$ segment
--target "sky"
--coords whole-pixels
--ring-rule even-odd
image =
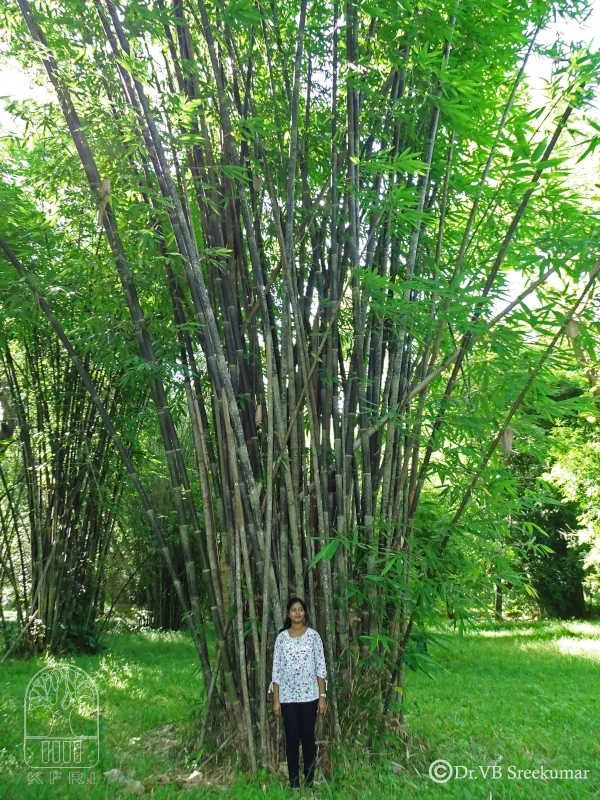
[[[567,22],[560,20],[556,23],[552,23],[544,32],[539,35],[537,40],[541,45],[550,46],[558,39],[568,42],[579,42],[592,45],[592,49],[600,49],[600,0],[593,0],[591,16],[583,24],[572,20]],[[549,79],[551,72],[551,64],[550,59],[535,55],[530,58],[527,72],[529,82],[533,90],[541,91],[543,79]]]
[[[585,45],[591,45],[592,50],[600,48],[600,0],[595,0],[592,6],[592,13],[585,22],[581,23],[571,20],[567,22],[561,20],[552,24],[538,36],[538,43],[550,47],[558,38],[566,43],[575,42]],[[549,58],[538,55],[532,55],[527,66],[527,79],[533,106],[541,106],[544,100],[544,84],[551,78],[552,63]],[[507,278],[505,299],[495,301],[492,313],[497,314],[526,288],[527,282],[519,272],[512,272]],[[580,165],[574,165],[573,170],[574,177],[579,181],[583,181],[591,185],[600,183],[599,161],[598,157],[587,160]],[[547,283],[557,289],[562,289],[564,285],[559,276],[551,275]],[[531,309],[540,305],[535,292],[524,301]],[[600,124],[600,92],[597,92],[596,113],[592,113]]]
[[[11,60],[9,64],[0,64],[0,135],[6,135],[6,133],[19,133],[22,129],[20,123],[12,118],[5,108],[6,99],[10,101],[17,100],[21,101],[30,98],[43,102],[50,96],[48,87],[36,86],[15,61]]]

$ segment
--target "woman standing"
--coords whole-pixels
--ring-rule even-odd
[[[283,716],[284,722],[289,779],[291,788],[299,788],[299,743],[302,742],[305,782],[305,787],[311,787],[313,783],[316,751],[315,738],[316,713],[326,714],[326,667],[322,640],[318,632],[308,626],[308,614],[306,604],[302,599],[294,597],[287,603],[287,614],[284,627],[276,639],[274,651],[272,679],[269,692],[273,691],[273,711],[278,716]]]

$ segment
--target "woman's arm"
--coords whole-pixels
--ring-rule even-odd
[[[325,694],[325,688],[326,690],[325,681],[321,676],[317,676],[317,680],[319,688],[319,692],[318,713],[325,714],[327,707],[327,702]]]
[[[281,643],[278,636],[275,643],[273,662],[272,680],[269,692],[273,691],[273,710],[276,716],[281,716],[281,709],[279,697],[279,687],[281,676]]]
[[[273,710],[276,716],[281,716],[281,707],[279,699],[279,684],[275,682],[273,689]]]
[[[327,683],[326,679],[327,673],[323,644],[320,636],[317,631],[314,640],[315,669],[319,690],[319,697],[318,710],[320,714],[324,714],[327,708],[326,693]]]
[[[323,679],[326,690],[327,680],[326,682],[327,675],[327,671],[323,645],[321,637],[316,631],[316,635],[313,637],[313,641],[315,664],[315,671],[317,678]],[[320,690],[321,692],[321,684],[319,684]]]

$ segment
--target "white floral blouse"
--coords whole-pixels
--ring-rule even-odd
[[[309,626],[303,635],[295,637],[291,637],[286,629],[277,636],[274,649],[272,680],[268,692],[272,692],[274,682],[279,685],[279,703],[304,702],[314,701],[319,698],[319,692],[317,676],[326,679],[326,665],[322,640],[320,634]]]

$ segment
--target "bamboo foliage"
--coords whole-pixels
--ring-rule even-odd
[[[147,494],[134,467],[129,452],[115,428],[110,413],[98,392],[95,384],[84,362],[75,349],[45,298],[40,292],[32,279],[7,243],[0,239],[0,246],[5,256],[32,291],[46,317],[66,351],[106,429],[137,492],[149,520],[150,526],[162,553],[180,602],[182,611],[186,612],[186,618],[200,657],[202,657],[201,641],[190,614],[188,600],[174,566],[172,557]],[[73,599],[66,591],[62,599],[56,589],[56,582],[49,584],[47,574],[55,553],[59,545],[66,546],[60,539],[64,535],[60,527],[55,527],[54,538],[50,539],[51,547],[40,575],[36,576],[35,596],[31,598],[29,609],[29,621],[22,615],[22,622],[26,621],[22,632],[27,633],[35,620],[40,620],[44,625],[44,615],[36,613],[38,607],[42,609],[48,608],[50,613],[55,613],[54,604],[44,605],[41,601],[46,584],[52,588],[56,604],[60,601],[67,603]],[[71,633],[68,616],[64,612],[55,616],[60,620],[64,620],[63,638]],[[97,606],[93,603],[88,603],[89,613],[97,613]],[[14,648],[14,642],[4,654],[5,659]],[[34,637],[34,646],[39,647],[39,636]],[[81,558],[81,552],[76,548],[74,557]],[[35,516],[30,530],[36,530]],[[86,605],[79,600],[79,607],[83,609]],[[28,437],[24,436],[24,445],[28,444]],[[32,565],[36,565],[36,558],[32,557]],[[97,500],[91,492],[92,503]],[[89,619],[87,629],[92,630]],[[114,402],[111,409],[114,417]],[[24,586],[25,584],[25,573],[23,569]],[[103,577],[101,572],[98,581]],[[35,496],[32,491],[29,496]]]
[[[566,261],[573,281],[590,272],[586,291],[593,292],[594,242],[575,243],[559,227],[559,219],[589,233],[589,220],[570,197],[560,193],[554,169],[563,164],[561,140],[589,98],[597,73],[597,58],[583,52],[556,76],[554,110],[535,127],[520,90],[527,60],[550,10],[543,4],[508,12],[504,21],[471,2],[425,9],[379,8],[357,0],[318,7],[302,0],[292,6],[245,2],[229,5],[192,0],[139,4],[97,0],[74,15],[71,0],[48,4],[17,0],[22,19],[10,15],[28,65],[41,58],[90,189],[89,218],[95,216],[104,174],[111,174],[112,196],[101,208],[107,260],[111,259],[141,358],[148,364],[148,388],[158,419],[185,562],[185,583],[176,590],[197,645],[211,711],[225,709],[252,770],[274,757],[265,696],[271,647],[290,595],[307,597],[323,637],[330,678],[331,736],[343,736],[345,712],[362,679],[375,670],[380,723],[398,709],[391,699],[410,653],[411,634],[435,602],[451,530],[458,529],[499,441],[496,416],[510,424],[556,349],[568,318],[560,317],[539,346],[527,341],[519,308]],[[460,405],[469,403],[468,379],[498,346],[524,350],[523,362],[538,364],[515,392],[504,382],[481,442],[467,455],[477,480],[458,468],[449,479],[444,443],[463,436]],[[183,384],[193,459],[183,452],[172,401],[178,384]],[[517,269],[527,285],[517,300],[494,315],[491,302],[500,299],[507,271]],[[87,388],[101,401],[90,365],[81,363],[64,330],[59,335]],[[435,537],[427,522],[432,498],[450,497]],[[162,534],[150,515],[151,503],[128,456],[126,463],[160,543]],[[161,328],[151,317],[156,290],[168,300],[168,323]],[[80,96],[76,77],[98,88],[96,104]],[[139,259],[140,240],[150,231],[152,259]],[[217,640],[215,659],[209,658],[206,623]],[[90,50],[75,58],[73,40],[79,36]],[[553,218],[534,219],[547,203],[553,204]],[[49,301],[38,291],[39,301],[55,327]],[[495,37],[511,42],[498,56]],[[546,254],[538,264],[528,252],[536,249]],[[113,137],[121,157],[105,145]],[[22,263],[4,247],[14,268]],[[109,425],[106,399],[100,417]]]
[[[12,587],[20,632],[28,629],[30,635],[18,643],[20,650],[35,652],[46,649],[58,654],[75,641],[93,650],[95,623],[101,611],[101,598],[106,576],[106,555],[115,523],[115,510],[121,496],[123,473],[121,468],[116,468],[108,432],[100,423],[95,407],[68,358],[35,327],[23,353],[16,354],[8,344],[0,356],[3,370],[19,423],[13,445],[15,457],[0,465],[6,512],[0,516],[5,547],[2,563],[4,577]],[[121,404],[117,375],[96,369],[95,380],[104,404],[115,417]],[[16,562],[11,554],[15,549],[13,539],[19,556]]]

